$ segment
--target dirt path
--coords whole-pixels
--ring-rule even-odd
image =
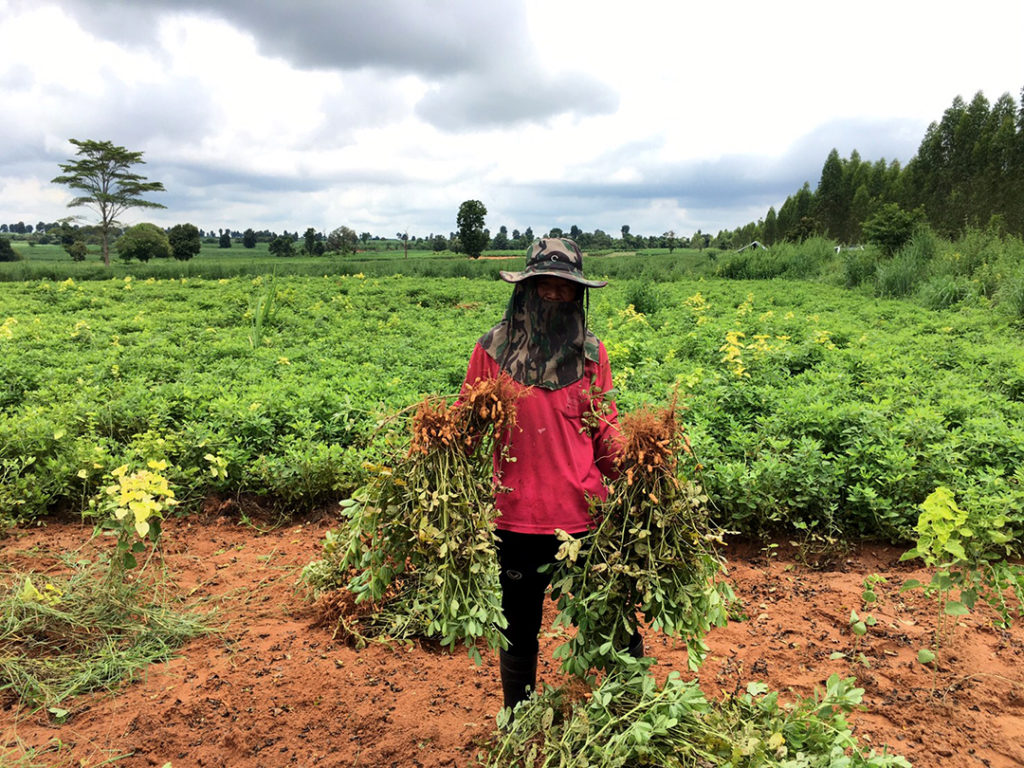
[[[47,713],[4,710],[0,716],[0,764],[14,761],[22,747],[62,746],[44,757],[53,765],[187,766],[465,766],[491,738],[501,695],[496,660],[490,657],[478,668],[463,654],[450,655],[420,644],[354,649],[332,639],[330,630],[316,625],[317,612],[296,586],[299,569],[316,556],[329,521],[289,525],[261,534],[230,515],[168,522],[164,542],[166,566],[182,591],[218,604],[222,630],[186,645],[178,658],[151,668],[144,678],[116,692],[83,696],[65,705],[73,713],[65,724],[54,724]],[[932,602],[916,594],[897,594],[903,579],[927,576],[898,563],[899,550],[868,546],[844,559],[834,571],[812,571],[800,565],[786,552],[767,558],[755,548],[738,545],[729,549],[730,576],[750,618],[711,633],[711,654],[698,679],[709,697],[759,679],[787,696],[808,695],[833,672],[858,677],[868,710],[852,717],[859,739],[871,745],[887,744],[919,766],[1024,766],[1024,626],[1004,632],[991,627],[983,610],[965,618],[939,656],[936,677],[915,660],[918,649],[929,644],[935,613]],[[61,523],[22,531],[0,542],[0,561],[20,569],[44,570],[56,561],[44,553],[79,548],[90,534],[79,524]],[[675,669],[687,676],[684,651],[671,639],[651,633],[647,643],[660,677]],[[548,632],[542,636],[541,680],[561,682],[550,654],[560,639]],[[883,575],[878,605],[865,610],[860,599],[865,576]],[[849,631],[850,609],[875,616],[878,623],[861,639]]]

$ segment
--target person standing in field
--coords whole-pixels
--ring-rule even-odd
[[[579,536],[595,528],[589,501],[607,498],[604,477],[614,478],[618,435],[616,404],[607,394],[613,385],[606,348],[586,326],[589,288],[603,288],[607,283],[584,278],[582,253],[573,239],[544,237],[532,243],[523,272],[500,272],[501,278],[515,286],[502,320],[479,339],[470,358],[463,389],[481,380],[497,377],[503,371],[529,390],[517,403],[517,423],[508,436],[505,451],[495,456],[495,474],[500,487],[494,502],[501,516],[496,520],[503,611],[507,621],[508,649],[500,651],[500,670],[505,707],[514,707],[536,688],[538,641],[545,592],[552,576],[539,568],[554,561],[560,542],[557,529]],[[628,651],[642,657],[643,640],[637,632]]]

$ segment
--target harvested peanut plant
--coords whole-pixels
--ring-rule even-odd
[[[389,638],[431,637],[450,649],[461,640],[476,663],[482,661],[476,642],[482,638],[491,649],[503,648],[505,620],[501,610],[495,547],[493,454],[504,444],[504,437],[516,424],[516,402],[528,391],[503,374],[500,378],[476,381],[453,405],[439,398],[426,398],[416,406],[409,421],[412,434],[407,449],[385,465],[374,466],[375,477],[350,499],[342,503],[346,518],[341,530],[327,534],[323,559],[306,566],[303,578],[319,592],[341,586],[368,607],[356,617],[340,616],[341,628],[358,639],[385,636]]]
[[[708,651],[702,639],[710,628],[727,623],[727,609],[734,596],[728,584],[718,578],[724,563],[714,550],[722,535],[708,520],[708,499],[695,477],[699,466],[680,422],[675,400],[662,409],[642,408],[621,418],[621,448],[616,463],[620,474],[606,500],[595,504],[594,511],[599,522],[595,531],[579,539],[565,534],[552,587],[560,612],[555,625],[575,625],[577,633],[555,652],[565,671],[585,678],[592,669],[606,669],[638,663],[625,652],[640,622],[686,641],[690,666],[697,667]]]

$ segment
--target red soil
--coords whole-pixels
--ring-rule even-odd
[[[330,520],[291,524],[262,533],[230,516],[213,513],[205,517],[167,521],[163,543],[166,568],[182,591],[218,607],[219,631],[188,643],[175,658],[115,692],[85,695],[62,705],[73,714],[60,725],[45,711],[0,710],[0,765],[172,766],[465,766],[493,738],[494,717],[501,704],[497,662],[490,653],[478,668],[462,653],[448,654],[427,643],[355,649],[332,637],[331,629],[318,625],[319,612],[296,583],[301,567],[317,556]],[[857,737],[868,746],[888,745],[918,766],[1024,766],[1024,625],[1005,632],[995,628],[983,608],[964,618],[939,653],[936,677],[916,660],[917,650],[929,644],[935,621],[934,603],[917,593],[898,594],[902,581],[929,575],[898,562],[899,550],[876,546],[862,548],[828,571],[810,571],[784,550],[768,559],[754,547],[735,545],[728,549],[729,576],[750,618],[713,632],[708,639],[713,652],[698,677],[710,697],[760,679],[787,697],[811,694],[832,672],[856,677],[865,690],[866,711],[851,716]],[[56,559],[43,553],[88,547],[89,529],[74,523],[52,523],[44,528],[22,529],[0,542],[0,561],[19,571],[56,569]],[[675,669],[687,676],[684,651],[672,639],[648,632],[648,653],[657,658],[656,675]],[[561,683],[551,653],[560,638],[547,632],[541,636],[541,681]],[[864,577],[880,573],[889,581],[877,587],[881,603],[866,609],[860,599]],[[849,631],[850,609],[874,615],[879,622],[861,639]],[[25,749],[37,749],[35,760],[17,763]]]

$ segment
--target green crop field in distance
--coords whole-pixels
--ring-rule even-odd
[[[363,480],[362,463],[375,457],[374,434],[379,420],[430,393],[455,395],[474,341],[501,316],[511,287],[494,279],[361,274],[302,277],[264,275],[214,279],[121,277],[81,282],[74,279],[0,283],[0,514],[29,520],[56,508],[83,508],[115,466],[166,460],[185,510],[211,492],[259,493],[296,509],[348,494]],[[621,408],[666,401],[676,389],[719,516],[730,529],[756,534],[830,527],[846,535],[908,540],[920,504],[939,484],[951,487],[964,504],[1005,516],[1008,530],[1024,527],[1024,343],[1010,320],[983,307],[936,311],[902,300],[881,300],[835,287],[799,281],[674,280],[655,284],[630,271],[590,297],[590,324],[608,347]],[[227,466],[224,476],[212,476],[209,455]],[[611,272],[619,261],[596,262]]]

